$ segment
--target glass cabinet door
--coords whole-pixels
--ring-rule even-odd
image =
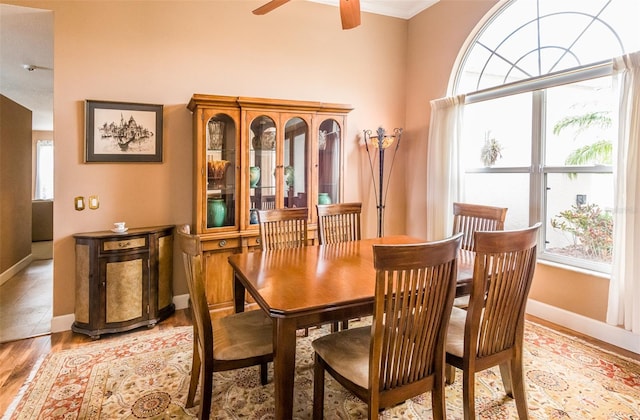
[[[318,204],[327,204],[340,202],[340,170],[341,148],[341,128],[339,123],[334,119],[327,119],[322,121],[319,127],[318,138]]]
[[[250,213],[250,224],[258,224],[257,215],[254,210],[264,210],[276,208],[276,157],[277,126],[274,119],[266,115],[260,115],[252,120],[249,129],[249,191]]]
[[[284,207],[309,207],[308,194],[309,186],[308,171],[309,141],[309,126],[306,121],[299,117],[293,117],[286,122],[284,130],[284,139],[283,150],[284,154],[283,161],[283,175]]]
[[[206,175],[206,228],[213,228],[236,225],[236,169],[237,163],[236,142],[236,124],[230,116],[220,112],[208,119],[205,129],[206,133],[206,143],[205,141],[207,166]]]

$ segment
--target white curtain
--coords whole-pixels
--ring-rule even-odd
[[[451,234],[452,224],[452,203],[459,198],[461,187],[459,175],[459,149],[462,127],[463,112],[465,99],[464,94],[453,97],[443,98],[431,101],[431,112],[429,136],[427,151],[427,229],[426,236],[427,240],[436,240],[444,238]]]
[[[614,59],[613,67],[619,93],[619,129],[615,175],[614,248],[612,274],[609,291],[609,302],[607,316],[607,323],[622,326],[635,334],[640,334],[640,51]]]

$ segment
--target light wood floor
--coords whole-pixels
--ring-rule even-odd
[[[28,377],[34,365],[40,357],[52,352],[81,346],[95,341],[87,336],[68,331],[43,336],[0,344],[0,387],[2,391],[0,395],[0,413],[4,413]],[[142,335],[179,326],[192,325],[189,310],[178,310],[174,314],[151,329],[143,327],[135,330],[118,334],[104,334],[100,340],[105,341],[123,335]],[[640,361],[640,355],[579,334],[567,329],[534,317],[528,317],[528,319],[566,334],[573,335],[620,355]]]
[[[53,303],[53,259],[36,260],[0,286],[0,343],[47,334],[51,332],[52,307]]]

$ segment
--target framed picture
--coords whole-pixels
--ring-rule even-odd
[[[98,101],[92,100],[85,100],[85,127],[86,131],[85,146],[85,162],[162,162],[163,156],[163,105]]]

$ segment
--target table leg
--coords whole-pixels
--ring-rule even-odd
[[[236,313],[244,312],[245,294],[245,288],[244,286],[238,277],[237,273],[234,270],[234,304]]]
[[[275,404],[275,418],[279,420],[291,419],[293,412],[293,402],[295,370],[296,340],[296,325],[295,320],[284,318],[274,318],[274,341],[275,345],[274,364],[274,382]]]

